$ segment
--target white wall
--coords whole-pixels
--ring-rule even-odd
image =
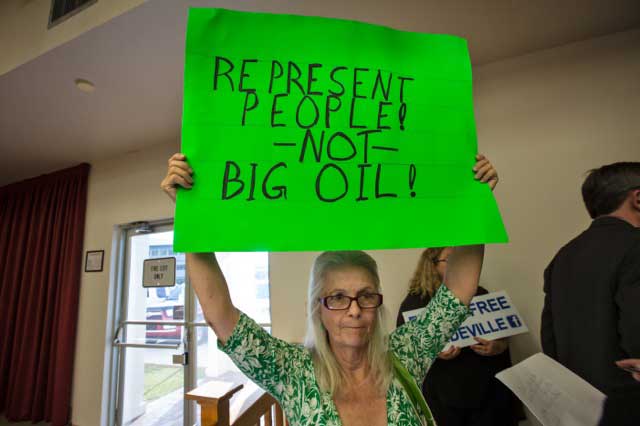
[[[513,339],[514,359],[519,360],[539,350],[539,318],[543,300],[541,275],[546,264],[560,246],[586,226],[589,221],[580,199],[579,189],[585,170],[605,163],[623,160],[640,160],[640,77],[640,31],[632,31],[488,65],[475,70],[475,103],[480,147],[498,167],[502,180],[496,192],[511,239],[511,244],[489,247],[482,281],[490,289],[507,289],[533,332]],[[167,158],[178,149],[177,143],[168,142],[147,150],[94,164],[90,179],[85,242],[85,250],[105,249],[105,265],[109,265],[113,225],[139,220],[152,220],[171,217],[173,206],[159,189]],[[112,337],[105,335],[109,289],[109,273],[107,267],[103,273],[84,273],[82,280],[73,397],[73,425],[90,426],[99,424],[105,342]],[[302,341],[308,271],[315,253],[273,253],[270,266],[273,333],[290,341]],[[419,253],[415,250],[371,252],[380,264],[390,325],[394,323],[396,313]]]
[[[143,3],[146,0],[100,0],[73,16],[48,29],[48,23],[52,0],[1,0],[0,5],[0,50],[2,54],[0,61],[0,75],[5,73],[103,23]]]
[[[512,338],[512,357],[517,361],[540,350],[539,336],[540,316],[543,304],[542,272],[557,250],[591,222],[581,200],[580,189],[586,170],[617,161],[640,161],[640,29],[554,49],[488,65],[475,70],[475,107],[480,145],[498,167],[502,180],[496,193],[511,240],[510,245],[490,246],[483,279],[495,288],[506,288],[526,320],[532,333]]]

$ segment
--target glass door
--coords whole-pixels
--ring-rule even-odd
[[[116,315],[113,345],[112,379],[115,384],[111,393],[113,411],[110,415],[110,423],[119,426],[192,426],[199,423],[199,408],[195,402],[184,400],[184,393],[211,380],[241,382],[247,380],[223,353],[217,349],[216,336],[206,323],[200,306],[186,276],[184,254],[173,252],[173,224],[169,222],[152,225],[142,222],[123,227],[117,252],[121,263],[115,309]],[[271,327],[268,252],[251,253],[218,253],[217,257],[228,283],[232,299],[237,307],[270,331]],[[143,288],[143,266],[146,259],[176,257],[175,286]]]
[[[183,396],[191,381],[187,367],[189,363],[189,326],[191,313],[190,304],[191,298],[186,284],[184,255],[172,253],[173,230],[171,224],[152,227],[144,222],[126,230],[125,235],[126,240],[124,278],[121,288],[120,316],[114,339],[118,360],[118,374],[116,424],[120,426],[181,426],[191,424],[190,404],[185,404]],[[143,287],[143,266],[146,259],[176,257],[175,285],[168,287]]]

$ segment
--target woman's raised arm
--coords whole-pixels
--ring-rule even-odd
[[[453,247],[453,251],[449,257],[446,274],[444,278],[444,283],[455,296],[468,306],[471,300],[476,294],[483,262],[484,252],[484,245],[474,245],[470,246]],[[481,182],[487,183],[493,191],[499,180],[497,172],[492,163],[482,154],[478,154],[473,169],[475,179]]]
[[[197,295],[201,305],[206,322],[211,326],[220,341],[224,343],[230,337],[239,318],[239,313],[232,303],[225,278],[213,253],[186,253],[186,268],[190,283]],[[176,190],[178,186],[189,189],[193,186],[193,171],[188,164],[184,155],[178,153],[169,158],[167,175],[161,183],[161,187],[174,202],[176,197]]]
[[[190,284],[194,289],[200,302],[205,320],[214,331],[219,341],[224,344],[231,335],[239,318],[239,312],[232,304],[226,280],[213,253],[186,253],[186,267]]]
[[[445,284],[452,293],[461,301],[468,306],[476,293],[481,272],[484,254],[484,245],[472,245],[466,246],[454,247],[448,259],[448,265],[444,280]]]

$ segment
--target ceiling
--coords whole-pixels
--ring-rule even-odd
[[[0,169],[0,186],[84,162],[93,162],[180,138],[184,36],[188,6],[226,7],[234,9],[335,17],[360,20],[412,31],[454,34],[468,39],[472,61],[476,66],[577,41],[640,27],[640,0],[450,0],[446,1],[426,0],[330,0],[318,1],[272,0],[224,1],[150,0],[144,4],[5,74],[0,77],[0,150],[4,164]],[[80,92],[73,83],[77,77],[95,82],[96,90],[90,94]]]

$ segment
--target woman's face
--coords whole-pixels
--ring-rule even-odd
[[[320,308],[321,312],[321,320],[328,333],[331,346],[335,351],[336,347],[359,349],[367,348],[376,320],[376,308],[361,309],[354,299],[346,310],[330,310],[322,304]],[[343,295],[354,297],[364,293],[377,293],[373,278],[365,269],[358,267],[345,267],[340,269],[333,270],[326,273],[324,281],[324,292],[321,297],[337,295]]]
[[[446,249],[445,247],[436,261],[436,269],[441,279],[441,281],[444,280],[447,268],[449,255],[451,254],[452,248],[447,247]]]

